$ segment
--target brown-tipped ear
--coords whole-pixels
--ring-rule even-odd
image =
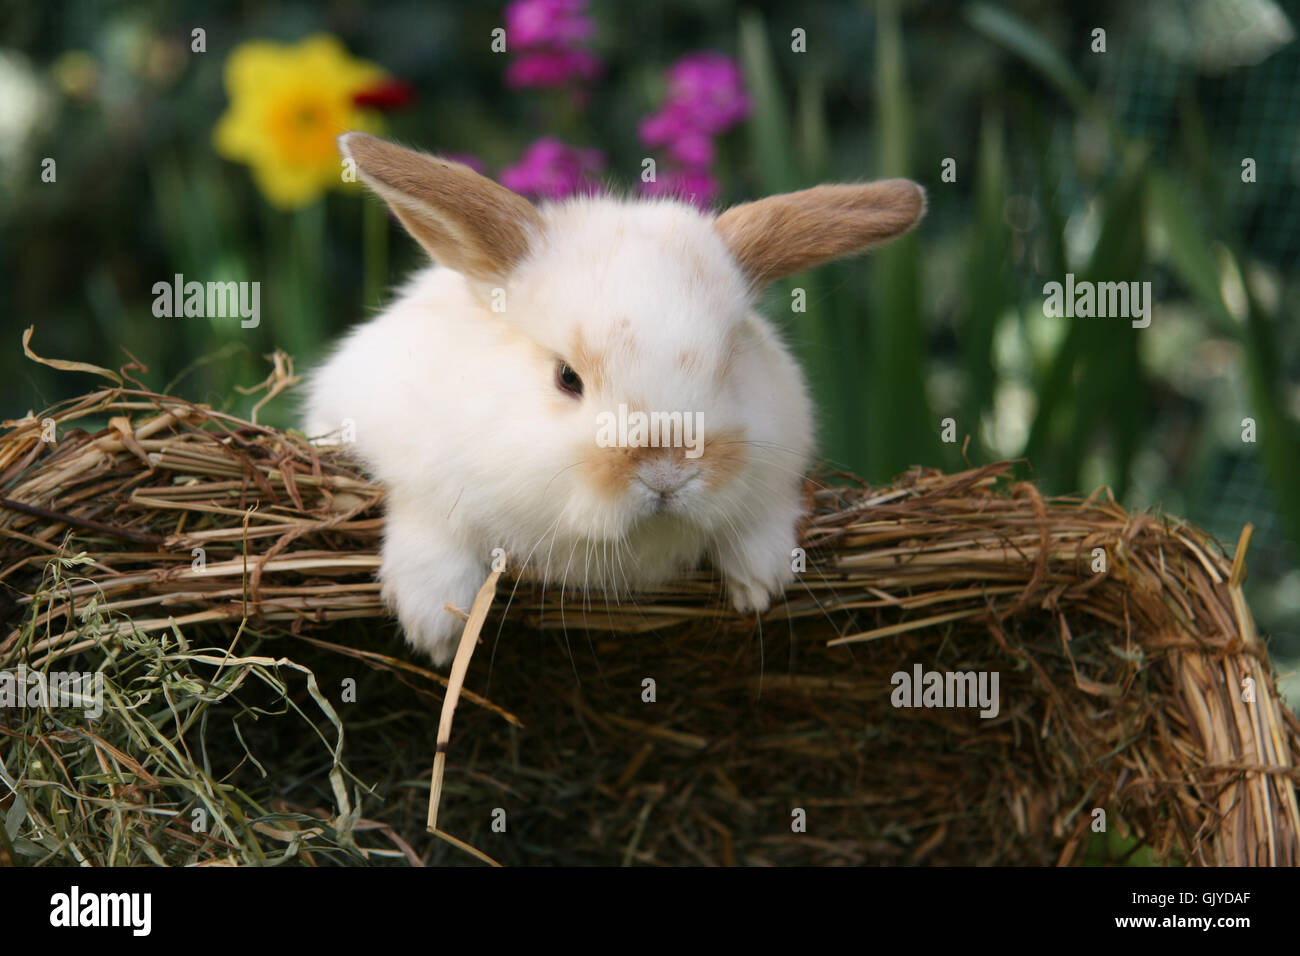
[[[903,235],[917,223],[925,211],[925,193],[919,185],[907,179],[891,179],[856,185],[822,185],[806,190],[772,196],[733,207],[720,214],[715,224],[736,259],[757,286],[832,260],[857,253]]]
[[[500,282],[526,255],[534,234],[542,223],[535,207],[522,197],[462,164],[408,149],[364,133],[350,132],[339,137],[340,151],[354,162],[360,178],[385,200],[407,230],[437,262],[480,282]]]

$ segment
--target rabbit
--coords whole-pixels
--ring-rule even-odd
[[[319,442],[343,433],[366,468],[387,490],[380,577],[383,600],[394,611],[410,644],[444,667],[454,656],[464,621],[447,608],[469,609],[497,554],[531,565],[548,583],[630,597],[710,560],[738,613],[763,613],[792,580],[798,529],[807,511],[803,482],[814,452],[814,411],[803,373],[773,326],[753,308],[767,282],[902,236],[923,216],[926,198],[921,186],[904,179],[818,187],[737,205],[715,216],[679,200],[588,195],[537,205],[461,164],[352,131],[339,138],[341,152],[435,262],[414,275],[380,314],[351,331],[306,383],[305,432]],[[659,429],[644,426],[657,413]]]

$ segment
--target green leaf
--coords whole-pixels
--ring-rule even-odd
[[[1185,284],[1208,309],[1224,331],[1234,331],[1237,324],[1232,322],[1222,297],[1218,277],[1219,270],[1210,239],[1199,220],[1191,213],[1186,200],[1186,193],[1180,193],[1170,178],[1162,172],[1152,171],[1147,180],[1147,197],[1154,224],[1158,225],[1168,244],[1169,262]]]
[[[798,128],[799,162],[803,180],[810,183],[820,182],[826,177],[829,151],[829,138],[823,100],[824,88],[820,73],[810,72],[801,79],[798,86]]]
[[[863,419],[872,423],[870,446],[863,450],[873,478],[885,479],[913,464],[932,461],[938,456],[938,423],[932,419],[927,399],[925,375],[927,348],[921,314],[919,250],[914,232],[872,253],[872,312],[868,319],[871,372],[864,394]],[[902,38],[895,0],[877,2],[876,103],[879,119],[877,174],[884,176],[904,176],[909,174],[913,115],[907,92]]]
[[[786,192],[797,188],[789,113],[781,95],[771,55],[767,32],[761,15],[751,10],[740,17],[740,54],[754,108],[749,125],[751,155],[758,172],[760,189],[763,194]]]
[[[27,804],[21,792],[15,792],[13,802],[5,817],[5,832],[11,840],[16,839],[19,831],[27,816]]]
[[[1092,109],[1093,102],[1090,92],[1068,63],[1051,44],[1029,25],[1005,9],[984,3],[975,3],[967,6],[964,12],[967,20],[976,29],[1032,64],[1080,110]]]
[[[1116,491],[1120,492],[1127,479],[1128,461],[1136,447],[1135,429],[1145,417],[1145,388],[1137,355],[1137,331],[1126,322],[1113,319],[1074,318],[1037,391],[1037,413],[1024,453],[1037,468],[1056,476],[1056,490],[1078,491],[1085,447],[1103,420],[1110,423],[1117,450]],[[1120,172],[1103,197],[1100,234],[1087,266],[1075,281],[1137,281],[1144,253],[1142,214],[1148,151],[1143,146],[1128,149]]]
[[[982,118],[975,191],[975,222],[970,238],[965,301],[969,305],[957,331],[966,388],[961,431],[971,434],[974,449],[981,449],[979,424],[983,415],[991,406],[997,380],[993,357],[994,336],[999,318],[1014,305],[1014,295],[1008,277],[1010,254],[1004,211],[1007,191],[1001,114],[989,109]]]

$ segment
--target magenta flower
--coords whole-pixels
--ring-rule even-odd
[[[690,166],[709,166],[713,162],[715,151],[712,136],[694,126],[688,113],[675,104],[668,104],[658,112],[645,118],[639,126],[639,135],[644,145],[667,148],[669,157],[675,161]]]
[[[731,59],[719,52],[703,51],[682,56],[666,73],[668,92],[662,108],[642,120],[638,130],[641,141],[647,146],[665,149],[669,166],[658,173],[657,182],[643,184],[642,191],[649,195],[669,195],[687,199],[702,207],[707,206],[717,195],[720,186],[708,170],[715,158],[715,138],[748,115],[750,107],[740,67]]]
[[[591,38],[595,30],[595,22],[585,15],[586,0],[516,0],[506,7],[507,49],[515,56],[507,70],[506,83],[513,88],[551,88],[571,86],[581,81],[590,81],[600,74],[601,64],[595,55],[577,45]]]
[[[715,157],[715,148],[713,139],[702,133],[689,133],[678,137],[668,145],[668,154],[669,158],[686,166],[706,169],[711,166]]]
[[[644,118],[639,126],[639,136],[644,144],[654,146],[664,145],[679,136],[692,131],[685,112],[665,106],[663,109]]]
[[[507,67],[506,82],[511,88],[548,88],[563,87],[576,80],[587,81],[594,79],[600,72],[601,62],[592,54],[584,50],[574,49],[558,49],[554,50],[536,50],[523,53]]]
[[[595,22],[584,15],[585,0],[517,0],[506,8],[506,48],[565,47],[590,39],[595,32]]]
[[[564,47],[590,39],[595,30],[595,23],[584,15],[585,0],[516,0],[507,6],[505,13],[508,46],[526,49],[547,46]]]
[[[643,183],[642,191],[645,195],[674,197],[692,203],[702,209],[707,208],[716,197],[719,191],[719,183],[706,168],[686,168],[674,169],[670,168],[659,173],[655,181]]]
[[[724,55],[712,51],[685,55],[668,72],[668,94],[662,109],[642,120],[639,131],[642,142],[649,146],[667,147],[671,158],[688,165],[708,165],[714,159],[711,138],[723,132],[748,115],[750,105],[743,83],[743,77],[737,64]]]
[[[742,71],[737,63],[722,53],[704,51],[683,56],[667,71],[668,93],[665,109],[671,108],[682,113],[686,121],[701,132],[719,134],[744,119],[749,114],[750,104],[745,89]]]
[[[723,132],[749,114],[749,103],[740,69],[730,58],[718,53],[703,52],[684,56],[668,72],[668,96],[662,108],[642,121],[639,132],[643,143],[650,146],[666,146],[674,160],[690,165],[708,165],[713,159],[712,143],[708,139]]]
[[[518,163],[503,170],[500,175],[500,182],[508,188],[523,194],[549,199],[561,199],[574,194],[597,191],[600,187],[597,176],[605,167],[605,157],[601,150],[569,146],[556,139],[547,137],[538,140],[529,146]]]
[[[688,53],[668,69],[668,102],[689,113],[695,126],[707,133],[720,133],[749,116],[749,96],[745,94],[745,77],[736,61],[721,53],[707,51],[699,53]]]

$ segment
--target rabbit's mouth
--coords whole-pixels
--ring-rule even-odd
[[[638,476],[633,486],[639,510],[644,518],[670,517],[679,520],[688,518],[693,511],[692,503],[701,479],[697,473],[652,474]]]

